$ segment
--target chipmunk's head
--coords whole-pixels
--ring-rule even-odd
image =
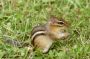
[[[60,19],[54,16],[51,16],[48,22],[49,25],[60,27],[69,27],[69,23],[62,18],[60,18]]]
[[[54,38],[63,38],[69,36],[65,33],[68,33],[67,28],[68,30],[69,24],[69,23],[63,19],[62,18],[60,19],[56,18],[58,17],[51,16],[48,22],[48,27],[49,25],[48,29],[49,27],[49,32],[51,32],[51,36],[55,37],[54,36],[56,37]]]

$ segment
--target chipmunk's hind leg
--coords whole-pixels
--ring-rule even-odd
[[[45,53],[47,53],[49,50],[49,48],[44,48],[42,52]]]
[[[47,53],[49,50],[52,44],[53,43],[49,43],[45,48],[43,48],[42,52],[45,53]]]
[[[52,39],[47,36],[43,35],[42,36],[38,36],[35,40],[34,42],[37,48],[40,48],[43,53],[45,53],[49,51],[49,49],[51,46],[53,42],[54,41],[50,40]]]

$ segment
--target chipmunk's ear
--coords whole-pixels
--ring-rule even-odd
[[[58,20],[58,18],[54,16],[51,16],[49,20],[49,23],[52,24],[56,23]]]

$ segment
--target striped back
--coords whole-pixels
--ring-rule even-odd
[[[41,26],[36,26],[32,29],[31,34],[31,40],[32,38],[31,42],[34,46],[34,42],[35,38],[41,35],[46,35],[46,29],[45,25],[39,25]]]

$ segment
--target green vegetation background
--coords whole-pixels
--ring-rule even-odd
[[[90,59],[90,0],[0,0],[0,59],[31,59],[29,58],[33,57],[33,59]],[[15,40],[21,41],[27,44],[31,44],[30,41],[30,34],[29,34],[33,26],[37,25],[39,23],[45,23],[48,18],[49,15],[50,17],[50,14],[54,15],[58,17],[62,17],[66,20],[68,20],[71,24],[70,31],[71,35],[70,36],[67,40],[63,41],[57,42],[53,45],[50,51],[46,54],[39,53],[41,52],[36,50],[32,56],[30,52],[26,47],[20,47],[22,48],[14,47],[12,44],[12,46],[3,42],[5,36],[7,40],[9,38]]]

